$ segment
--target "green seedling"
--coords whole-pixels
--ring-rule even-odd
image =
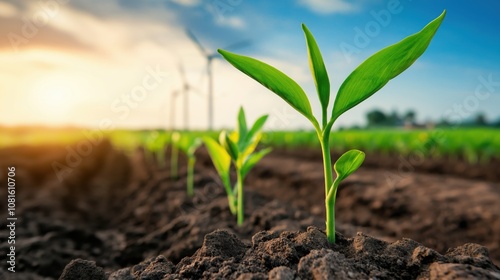
[[[176,179],[178,176],[178,147],[177,142],[178,142],[180,138],[180,134],[177,132],[173,132],[171,135],[171,140],[170,138],[171,144],[171,170],[170,174],[172,179]]]
[[[267,154],[272,150],[269,148],[254,152],[259,142],[262,135],[261,130],[268,117],[268,115],[260,116],[250,129],[247,125],[244,110],[240,108],[238,119],[237,130],[229,135],[226,131],[222,131],[219,136],[219,142],[209,137],[204,137],[203,139],[214,165],[221,179],[226,191],[228,198],[229,207],[232,214],[237,216],[237,224],[242,225],[244,218],[243,182],[246,176],[253,167]],[[237,180],[233,188],[230,177],[231,163],[233,163],[236,172]]]
[[[311,121],[316,131],[322,150],[324,166],[325,183],[326,225],[327,238],[331,243],[335,243],[335,217],[334,212],[336,195],[339,183],[355,171],[362,164],[365,154],[358,150],[351,150],[347,152],[338,159],[334,166],[337,177],[334,182],[331,163],[330,146],[329,140],[334,122],[344,113],[368,98],[409,67],[424,53],[444,18],[446,10],[441,15],[426,26],[420,31],[395,44],[381,50],[370,57],[355,69],[340,86],[335,99],[330,118],[327,113],[330,96],[330,81],[319,48],[314,37],[306,26],[302,25],[305,36],[308,52],[309,64],[314,80],[322,110],[321,126],[313,114],[309,100],[305,92],[294,80],[275,68],[258,60],[219,49],[219,53],[232,65],[264,86],[279,96],[295,109]]]
[[[168,134],[164,132],[153,131],[153,132],[147,135],[146,141],[145,145],[147,150],[146,155],[150,160],[156,159],[159,167],[161,168],[165,166],[165,148],[168,144],[169,138]]]
[[[192,197],[194,193],[193,189],[194,183],[194,168],[196,160],[195,155],[196,151],[202,143],[201,139],[187,134],[182,134],[177,142],[176,140],[176,147],[186,155],[187,159],[187,192],[188,196]]]

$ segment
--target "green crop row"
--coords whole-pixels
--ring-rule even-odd
[[[492,128],[460,128],[458,129],[412,130],[390,129],[356,130],[343,130],[332,134],[330,138],[330,145],[333,150],[339,152],[356,148],[370,153],[389,154],[400,154],[404,156],[417,152],[422,153],[427,157],[436,158],[445,157],[462,158],[471,163],[487,162],[494,158],[500,158],[500,130]],[[27,132],[19,133],[13,130],[4,129],[0,130],[0,148],[14,145],[67,144],[87,138],[85,131],[76,130],[67,131],[55,130],[48,131],[42,130],[31,130]],[[292,149],[299,148],[318,148],[319,144],[315,131],[274,131],[272,132],[264,132],[261,142],[264,146]],[[116,146],[127,151],[131,151],[140,146],[148,148],[152,138],[157,137],[161,134],[167,134],[165,145],[169,145],[170,132],[162,130],[113,130],[115,131],[104,132],[103,136],[110,139]],[[196,137],[210,136],[216,140],[219,132],[196,131],[180,132]]]
[[[484,128],[471,129],[421,130],[401,130],[397,129],[375,130],[356,130],[340,131],[330,136],[330,144],[333,150],[339,152],[349,149],[358,148],[372,153],[387,154],[400,154],[404,156],[417,152],[429,157],[436,158],[444,157],[463,158],[471,163],[486,162],[495,157],[500,159],[500,130]],[[263,138],[262,143],[273,146],[292,149],[301,147],[318,148],[319,144],[313,131],[307,131],[291,132],[281,131],[266,133]]]

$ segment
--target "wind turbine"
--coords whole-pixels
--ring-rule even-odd
[[[208,126],[209,130],[213,130],[213,80],[212,61],[216,58],[220,58],[218,52],[209,53],[202,45],[194,34],[188,29],[185,30],[188,36],[194,43],[205,57],[207,61],[206,72],[207,70],[208,82]],[[249,45],[251,43],[247,40],[245,40],[228,46],[223,49],[235,49],[244,47]]]
[[[197,89],[191,86],[188,82],[186,76],[185,70],[183,65],[180,61],[178,64],[178,71],[181,78],[182,83],[181,88],[172,92],[171,99],[171,107],[170,114],[171,112],[170,119],[171,123],[170,126],[172,130],[174,130],[175,122],[175,107],[176,109],[175,102],[177,97],[181,94],[183,95],[184,106],[183,111],[184,109],[183,115],[184,129],[187,130],[189,129],[189,91],[197,91]]]
[[[171,107],[170,108],[170,130],[174,131],[175,125],[175,107],[176,109],[175,103],[176,99],[180,93],[180,90],[174,90],[171,94],[171,98],[170,103]]]

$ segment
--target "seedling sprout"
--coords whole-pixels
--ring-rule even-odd
[[[169,141],[168,136],[169,135],[164,132],[153,131],[152,133],[147,135],[146,141],[145,145],[147,150],[145,154],[147,158],[151,160],[156,159],[159,167],[161,168],[165,166],[165,148]]]
[[[257,119],[253,126],[249,129],[247,125],[244,110],[240,108],[238,119],[237,130],[229,135],[226,131],[222,131],[219,136],[219,142],[209,137],[204,137],[203,139],[214,165],[221,179],[227,194],[229,207],[232,214],[237,216],[237,224],[242,225],[244,218],[244,188],[243,184],[246,176],[253,167],[267,154],[272,150],[269,148],[254,152],[261,138],[261,130],[268,116],[264,115]],[[236,170],[237,180],[233,188],[230,177],[231,162]]]
[[[177,132],[173,132],[171,135],[171,178],[175,180],[178,176],[178,149],[177,142],[178,142],[180,138],[180,134]]]
[[[175,146],[185,154],[187,158],[187,192],[188,196],[192,197],[194,193],[193,189],[194,181],[194,168],[196,160],[195,155],[196,151],[202,143],[201,139],[197,137],[188,134],[184,134],[176,141]]]
[[[446,10],[441,15],[427,25],[420,31],[391,46],[384,48],[367,59],[352,72],[341,85],[337,93],[330,117],[328,117],[328,110],[330,95],[330,81],[319,48],[313,35],[303,23],[302,27],[306,41],[310,67],[321,105],[321,124],[313,114],[309,100],[303,89],[292,79],[277,69],[256,59],[239,55],[221,49],[217,50],[225,59],[235,67],[281,97],[291,106],[307,118],[313,124],[320,142],[323,156],[325,184],[326,225],[327,238],[331,243],[335,243],[335,205],[336,195],[339,184],[357,169],[364,162],[365,154],[358,150],[351,150],[342,155],[334,165],[337,178],[333,180],[329,138],[333,124],[340,116],[372,95],[414,63],[424,52],[427,48],[445,16]]]

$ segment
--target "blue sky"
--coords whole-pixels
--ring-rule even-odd
[[[96,127],[104,120],[111,120],[114,127],[169,127],[171,102],[175,100],[175,126],[182,127],[182,98],[171,99],[172,93],[181,88],[182,79],[177,70],[179,63],[184,65],[187,81],[198,90],[190,93],[189,124],[190,128],[206,128],[206,94],[207,80],[204,76],[205,62],[199,51],[184,33],[189,28],[210,51],[244,40],[251,40],[252,44],[235,52],[255,57],[275,66],[298,81],[308,93],[315,113],[319,114],[319,105],[308,66],[305,43],[300,24],[305,23],[315,36],[322,51],[332,84],[332,96],[351,71],[371,54],[416,32],[446,9],[447,16],[427,51],[413,66],[364,103],[348,112],[338,120],[339,125],[363,124],[366,112],[374,108],[403,113],[410,108],[416,110],[419,120],[447,118],[461,122],[483,111],[491,121],[500,118],[500,37],[498,33],[500,1],[484,1],[390,1],[368,0],[349,1],[305,0],[275,1],[225,0],[158,0],[74,1],[50,0],[54,5],[45,7],[30,1],[7,1],[0,3],[0,71],[7,81],[0,86],[0,124],[15,125],[25,124],[78,125]],[[287,107],[286,103],[221,60],[214,62],[215,84],[215,127],[232,127],[238,107],[243,104],[251,120],[261,114],[270,114],[269,129],[310,128],[307,120]],[[127,103],[122,99],[139,87],[153,67],[169,73],[168,77],[134,103]],[[31,20],[37,29],[32,37],[23,35],[24,19]],[[11,34],[16,34],[25,40],[14,46]],[[39,22],[44,12],[46,21]]]

